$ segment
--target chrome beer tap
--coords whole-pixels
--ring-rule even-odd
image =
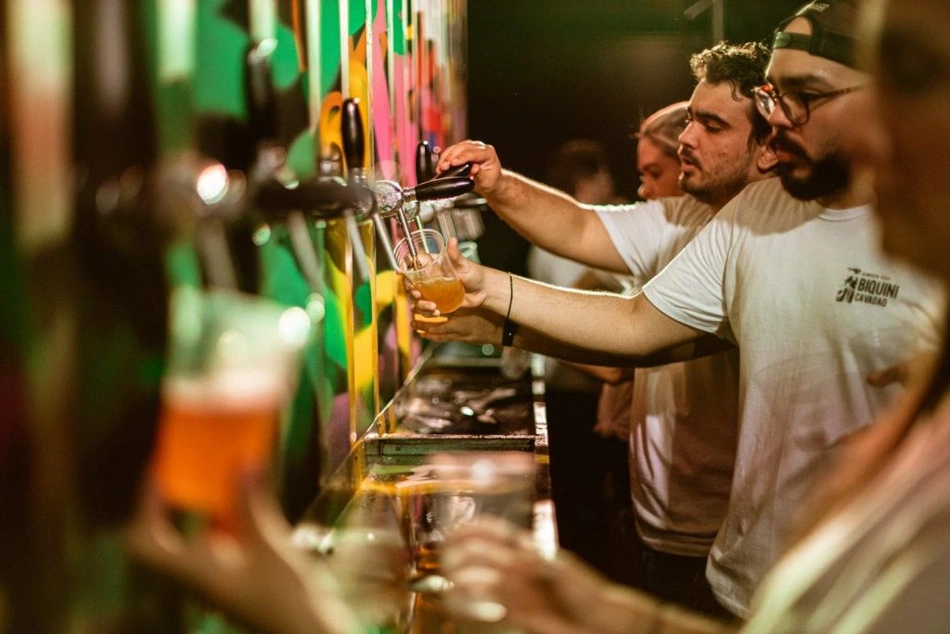
[[[327,220],[343,217],[347,223],[348,234],[354,242],[358,261],[362,256],[362,263],[357,265],[364,280],[369,276],[361,241],[355,241],[359,234],[353,219],[354,210],[371,209],[375,203],[372,192],[366,187],[354,187],[339,177],[325,176],[298,181],[287,181],[277,177],[283,168],[285,157],[283,150],[275,145],[261,150],[253,170],[252,184],[249,198],[254,209],[270,221],[282,221],[286,223],[292,249],[302,272],[314,292],[322,294],[323,284],[319,268],[317,254],[308,229],[308,220]],[[350,228],[351,221],[355,231]]]
[[[246,179],[243,173],[237,170],[228,170],[219,162],[194,152],[184,152],[168,156],[157,164],[151,175],[150,206],[160,225],[176,236],[191,236],[195,244],[210,286],[236,290],[240,287],[237,272],[228,239],[228,227],[239,221],[244,215]]]
[[[411,188],[405,190],[396,182],[385,180],[376,181],[372,187],[375,194],[378,208],[378,214],[383,217],[390,217],[395,216],[398,220],[403,231],[408,236],[411,232],[408,221],[416,217],[418,213],[418,202],[440,200],[453,198],[471,191],[474,187],[474,181],[471,177],[457,176],[434,179]]]
[[[473,190],[474,182],[470,177],[450,176],[426,182],[405,191],[397,182],[386,180],[377,180],[371,187],[374,194],[374,206],[360,209],[360,219],[371,216],[381,243],[392,268],[397,269],[390,235],[384,219],[396,217],[405,235],[410,235],[409,219],[418,219],[419,202],[453,198]],[[365,150],[362,120],[359,114],[359,100],[349,99],[344,102],[341,117],[343,145],[349,181],[352,185],[365,187],[367,182],[364,168]],[[414,245],[409,242],[410,253],[413,258],[417,256]],[[460,166],[457,170],[460,175],[464,166]]]

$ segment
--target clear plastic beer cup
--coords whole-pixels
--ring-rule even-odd
[[[442,314],[450,313],[460,307],[464,299],[465,291],[445,251],[444,237],[439,232],[431,229],[422,229],[411,233],[408,237],[401,239],[394,249],[394,256],[400,273],[422,294],[423,298],[434,303]],[[409,245],[410,239],[416,253],[414,258]]]
[[[396,484],[403,525],[412,560],[412,575],[416,580],[416,588],[441,592],[451,587],[441,573],[440,558],[443,542],[456,529],[485,515],[500,517],[521,528],[530,528],[532,523],[535,469],[533,453],[513,451],[457,452],[435,454],[408,479]],[[497,599],[486,592],[469,588],[452,590],[446,598],[455,613],[476,621],[496,621],[504,616],[504,608]]]
[[[300,308],[287,308],[258,297],[223,291],[205,292],[194,289],[178,289],[172,298],[168,363],[162,385],[162,408],[157,442],[152,464],[161,495],[174,508],[206,515],[213,524],[227,528],[235,523],[240,480],[247,470],[262,470],[269,464],[278,435],[281,415],[293,392],[299,372],[300,353],[309,336],[310,319]]]

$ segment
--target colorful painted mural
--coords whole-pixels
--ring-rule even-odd
[[[61,240],[68,255],[55,266],[80,260],[60,281],[73,286],[58,295],[58,314],[74,315],[78,332],[57,332],[50,313],[23,345],[36,359],[31,374],[61,363],[64,385],[48,385],[26,377],[29,389],[51,389],[56,407],[43,412],[36,431],[45,441],[30,473],[44,473],[43,486],[29,488],[45,496],[35,507],[59,509],[22,593],[0,588],[0,624],[42,623],[44,631],[104,631],[114,623],[143,623],[142,631],[234,631],[238,629],[177,596],[174,590],[136,576],[120,549],[121,519],[128,514],[147,464],[158,408],[169,288],[222,286],[262,296],[309,314],[312,328],[292,406],[281,423],[274,477],[286,516],[295,521],[400,386],[420,345],[410,331],[401,285],[383,253],[367,210],[272,207],[259,194],[261,183],[274,181],[287,188],[331,178],[363,188],[379,177],[415,185],[414,151],[423,134],[444,144],[460,131],[448,126],[465,106],[447,99],[430,99],[424,127],[418,98],[422,73],[413,54],[414,33],[424,21],[433,41],[448,41],[453,29],[464,28],[464,1],[411,3],[407,0],[149,0],[143,3],[14,0],[0,22],[23,36],[2,41],[4,58],[51,81],[39,100],[26,71],[8,79],[23,101],[13,100],[16,142],[2,147],[4,190],[21,193],[15,201],[0,197],[0,210],[15,206],[16,228],[0,223],[0,238],[9,243],[12,234],[35,251]],[[142,247],[170,237],[154,230],[136,255],[94,248],[113,265],[108,277],[135,281],[113,295],[100,293],[103,268],[69,241],[99,238],[101,204],[116,199],[146,226],[155,207],[181,214],[216,212],[213,250],[194,232],[185,231],[156,249]],[[198,176],[208,166],[236,187],[227,207],[205,199],[161,208],[171,197],[159,193]],[[90,91],[110,54],[134,98],[120,105],[121,125],[106,117]],[[344,102],[358,99],[363,132],[360,164],[348,164],[341,129]],[[426,79],[445,72],[431,54]],[[26,278],[22,295],[30,302],[39,291]],[[1,343],[9,345],[11,321],[4,314]],[[26,97],[46,108],[31,114]],[[121,399],[102,386],[120,385]],[[26,269],[48,273],[32,259]],[[41,154],[45,171],[30,168]],[[26,527],[50,520],[32,516]],[[157,256],[146,275],[146,256]],[[52,33],[41,46],[36,33]],[[141,302],[130,313],[123,302]],[[445,65],[464,65],[447,55]]]

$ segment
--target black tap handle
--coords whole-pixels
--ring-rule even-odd
[[[350,98],[344,101],[341,114],[341,129],[344,157],[348,174],[353,175],[356,170],[362,170],[365,158],[365,140],[364,131],[359,109],[360,99]]]
[[[458,176],[434,179],[418,185],[413,189],[416,200],[421,201],[433,200],[451,198],[470,192],[474,189],[474,180],[469,177]]]
[[[469,176],[471,172],[473,164],[471,162],[467,162],[448,169],[440,173],[436,178],[440,179],[445,178],[463,176]]]
[[[433,178],[435,174],[435,168],[433,160],[433,155],[428,141],[422,141],[417,145],[416,162],[416,178],[419,183],[427,181]]]

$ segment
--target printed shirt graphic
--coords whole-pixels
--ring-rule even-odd
[[[887,306],[888,299],[896,299],[900,290],[899,284],[894,283],[888,275],[865,272],[858,268],[848,268],[849,274],[836,296],[836,301],[851,303],[855,301],[866,303],[883,307]]]
[[[777,178],[747,186],[644,290],[645,295],[661,312],[692,327],[719,335],[740,345],[740,437],[729,511],[711,552],[709,578],[720,601],[737,614],[746,617],[751,592],[783,548],[786,534],[793,529],[797,510],[839,442],[860,427],[871,422],[894,395],[866,385],[865,377],[877,367],[879,352],[904,350],[906,334],[935,345],[943,297],[937,285],[881,255],[877,223],[868,207],[830,211],[815,203],[796,201],[786,194]]]

